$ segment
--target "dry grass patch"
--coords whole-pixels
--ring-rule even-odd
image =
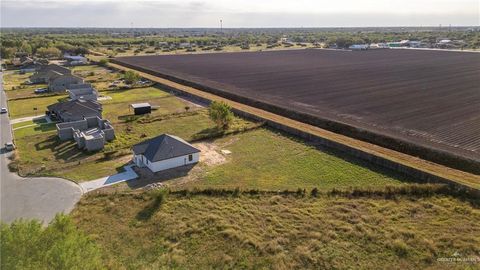
[[[152,193],[106,194],[91,194],[83,198],[72,214],[78,226],[96,239],[106,252],[106,264],[112,268],[147,269],[158,267],[208,269],[214,268],[247,269],[271,268],[276,269],[330,269],[334,268],[381,269],[388,267],[394,269],[417,269],[421,268],[442,269],[464,269],[468,264],[457,263],[452,265],[436,261],[441,257],[448,257],[456,251],[466,257],[477,256],[480,251],[480,210],[470,203],[450,196],[397,196],[393,199],[373,196],[348,198],[344,196],[299,197],[292,195],[240,195],[213,196],[170,194],[159,203],[158,192]]]

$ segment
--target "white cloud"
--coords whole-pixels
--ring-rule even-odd
[[[229,0],[151,1],[75,0],[22,0],[16,1],[2,0],[1,21],[3,27],[20,26],[58,26],[73,27],[77,26],[96,27],[130,27],[131,22],[136,27],[218,27],[218,20],[223,19],[225,27],[295,27],[302,26],[309,27],[354,26],[402,26],[450,24],[455,25],[479,25],[479,0],[404,0],[400,1],[358,0],[327,1],[309,0],[259,0],[251,1]]]

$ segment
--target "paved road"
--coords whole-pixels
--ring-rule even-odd
[[[0,116],[0,141],[2,150],[0,154],[0,220],[7,223],[19,218],[24,218],[28,219],[35,218],[47,223],[59,212],[63,212],[67,213],[71,211],[82,195],[82,190],[77,184],[63,179],[46,177],[44,178],[23,178],[9,171],[7,167],[8,161],[8,157],[12,153],[4,153],[3,146],[6,141],[11,141],[12,137],[9,118],[5,113]],[[2,85],[3,75],[0,71],[0,107],[7,107],[6,102],[6,96]]]

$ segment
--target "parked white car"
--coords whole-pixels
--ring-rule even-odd
[[[2,107],[0,110],[0,113],[3,114],[8,112],[7,108]]]

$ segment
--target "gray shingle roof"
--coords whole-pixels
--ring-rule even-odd
[[[54,111],[61,114],[64,113],[72,115],[81,115],[85,117],[93,116],[97,115],[98,112],[102,111],[102,105],[98,102],[87,100],[88,101],[80,100],[73,101],[67,101],[57,103],[47,106],[48,111]]]
[[[162,135],[155,137],[140,143],[133,146],[133,150],[136,155],[141,154],[145,156],[150,162],[154,162],[168,159],[191,154],[200,152],[200,150],[194,147],[190,144],[179,137],[167,134],[162,134]]]
[[[129,105],[135,109],[136,108],[150,107],[152,106],[148,103],[132,103],[134,104]]]

